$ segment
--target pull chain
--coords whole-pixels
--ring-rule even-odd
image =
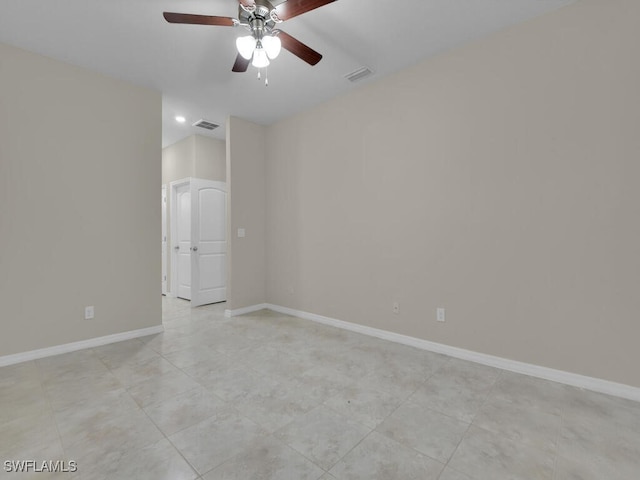
[[[265,67],[265,86],[267,86],[269,85],[268,78],[268,67]],[[258,69],[257,78],[259,81],[262,77],[261,72],[261,69]]]

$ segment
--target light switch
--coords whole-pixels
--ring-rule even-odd
[[[243,228],[238,228],[237,232],[237,236],[240,238],[244,238],[245,236],[245,229]]]

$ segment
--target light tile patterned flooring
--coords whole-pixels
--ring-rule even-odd
[[[231,319],[223,317],[224,303],[191,310],[187,301],[163,298],[165,333],[0,369],[0,478],[35,478],[187,480],[270,480],[498,480],[503,479],[640,480],[640,404],[483,366],[266,311]],[[79,466],[76,475],[35,473],[30,477],[4,471],[4,460],[75,460]]]

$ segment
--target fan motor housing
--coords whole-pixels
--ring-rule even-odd
[[[274,9],[273,5],[267,0],[255,0],[255,5],[250,9],[245,9],[241,4],[239,8],[239,19],[242,24],[247,24],[256,39],[261,40],[264,35],[269,33],[273,30],[275,23],[270,14]]]
[[[270,13],[274,8],[272,4],[267,0],[255,0],[254,8],[250,9],[253,11],[247,11],[241,4],[239,7],[239,11],[238,18],[242,21],[246,21],[248,24],[253,17],[262,18],[266,21],[270,18]]]

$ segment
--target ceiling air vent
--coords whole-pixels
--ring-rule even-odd
[[[362,67],[358,69],[346,75],[345,74],[345,78],[351,82],[355,82],[360,80],[372,74],[373,73],[369,68],[365,67]]]
[[[202,119],[201,119],[196,122],[192,124],[192,126],[199,127],[209,130],[213,130],[219,127],[219,125]]]

